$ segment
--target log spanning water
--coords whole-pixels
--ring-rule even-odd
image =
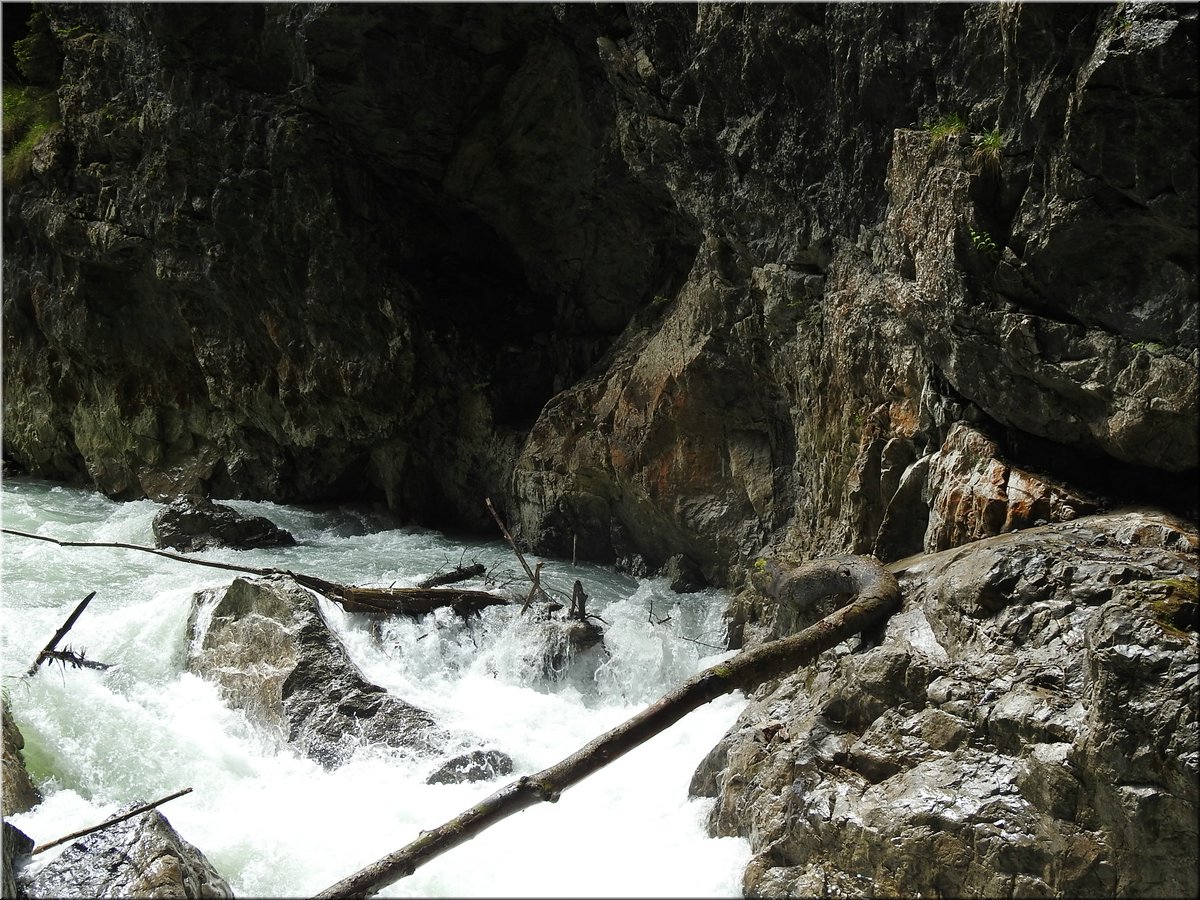
[[[800,632],[742,652],[693,676],[629,720],[594,739],[560,762],[531,776],[523,776],[437,828],[423,832],[416,840],[322,891],[317,898],[342,898],[368,895],[416,871],[418,867],[469,840],[505,818],[541,802],[555,803],[562,793],[675,724],[700,707],[735,690],[752,690],[769,680],[798,669],[814,660],[819,654],[863,630],[878,625],[900,605],[900,592],[895,577],[874,560],[855,556],[840,556],[790,567],[771,561],[757,581],[770,596],[811,603],[831,595],[853,594],[853,601]]]

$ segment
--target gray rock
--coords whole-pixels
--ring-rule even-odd
[[[190,552],[214,548],[226,548],[244,550],[265,547],[290,546],[296,544],[293,536],[264,517],[242,513],[226,505],[214,503],[207,498],[195,495],[186,495],[171,502],[156,513],[152,523],[156,546]]]
[[[234,896],[230,886],[198,849],[181,837],[158,810],[152,810],[98,832],[75,839],[57,856],[21,885],[29,898],[230,898]],[[117,812],[127,811],[139,804],[131,804]]]
[[[501,776],[511,774],[513,770],[513,761],[507,754],[497,750],[476,750],[450,759],[426,778],[426,784],[452,784],[488,780]]]
[[[227,703],[245,712],[250,720],[310,758],[331,769],[343,763],[358,745],[376,743],[420,753],[436,751],[443,735],[432,716],[366,680],[322,618],[316,598],[287,577],[237,579],[226,590],[197,594],[189,622],[190,642],[187,669],[217,683]]]
[[[999,536],[894,565],[906,601],[873,648],[852,640],[824,654],[812,667],[757,690],[741,718],[695,773],[693,791],[717,798],[709,823],[714,833],[746,835],[755,854],[745,874],[746,893],[756,896],[851,894],[994,896],[1193,896],[1197,889],[1200,719],[1195,609],[1199,537],[1191,527],[1158,513],[1131,511],[1092,516]],[[763,609],[759,621],[790,623],[794,614]],[[755,634],[767,640],[775,630],[765,627]]]
[[[671,590],[677,593],[694,593],[704,589],[707,584],[701,571],[694,561],[683,555],[677,554],[668,559],[663,568],[662,574],[670,580]]]

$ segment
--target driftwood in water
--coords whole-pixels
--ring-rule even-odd
[[[37,846],[31,852],[31,856],[77,838],[103,830],[186,794],[191,792],[194,788],[188,787],[150,803],[141,805],[131,811],[111,818],[100,824],[64,836]]]
[[[510,602],[504,597],[484,591],[462,589],[382,588],[346,586],[337,588],[336,593],[325,594],[332,600],[339,603],[348,612],[397,615],[417,617],[442,607],[451,607],[455,612],[464,617],[489,606],[504,605]]]
[[[27,677],[35,674],[42,663],[48,659],[57,659],[92,668],[110,668],[106,664],[83,660],[82,654],[77,655],[70,651],[56,651],[56,647],[61,640],[73,626],[95,595],[94,591],[86,596],[75,608],[56,632],[49,642],[40,652],[26,673]]]
[[[513,537],[495,509],[490,498],[485,498],[485,504],[504,537],[509,544],[531,582],[532,586],[529,596],[521,608],[521,613],[525,612],[536,595],[540,594],[547,601],[551,600],[540,584],[540,571],[543,565],[539,563],[536,572],[532,569],[519,549]]]
[[[284,575],[340,604],[348,611],[387,615],[421,616],[437,608],[448,606],[465,615],[488,606],[509,603],[507,599],[485,591],[412,587],[379,588],[341,585],[315,576],[280,569],[251,567],[200,559],[129,543],[67,541],[5,528],[2,533],[49,542],[66,547],[100,547],[126,549],[149,553],[185,563],[262,576]],[[51,649],[71,625],[87,601],[85,601],[47,648]],[[36,664],[29,672],[36,670]]]
[[[428,589],[440,587],[484,575],[486,570],[483,564],[474,564],[470,566],[459,567],[443,574],[432,576],[419,582],[417,586],[422,589]]]
[[[44,653],[45,659],[56,660],[65,665],[69,665],[74,668],[89,668],[99,670],[109,670],[114,665],[87,659],[83,651],[75,651],[69,646],[63,650],[55,650]]]
[[[562,792],[659,733],[705,703],[738,689],[750,691],[769,680],[789,673],[813,661],[822,652],[865,629],[883,622],[901,603],[896,578],[874,559],[844,556],[808,563],[799,569],[775,565],[767,589],[775,597],[804,595],[808,582],[824,593],[855,594],[853,601],[800,632],[745,651],[690,678],[654,704],[556,764],[533,775],[519,778],[438,828],[423,832],[416,840],[315,895],[319,898],[365,897],[410,874],[426,862],[467,841],[500,820],[540,802],[555,802]]]

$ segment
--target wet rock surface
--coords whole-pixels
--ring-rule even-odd
[[[183,898],[232,898],[233,894],[229,885],[198,849],[181,837],[158,810],[152,810],[99,832],[76,839],[67,845],[65,850],[30,877],[21,879],[21,886],[29,898],[129,898],[140,897]],[[136,803],[118,810],[118,814],[136,807]]]
[[[190,644],[187,669],[218,684],[225,701],[277,738],[294,746],[297,751],[331,769],[343,763],[358,746],[374,743],[421,753],[437,750],[442,733],[431,715],[366,680],[322,617],[316,598],[289,579],[279,577],[260,579],[236,579],[226,590],[197,594],[189,624]]]
[[[450,759],[427,777],[426,784],[453,784],[491,779],[513,773],[513,762],[511,757],[501,751],[493,750],[476,750]]]
[[[194,495],[186,495],[170,502],[155,515],[152,524],[156,547],[176,549],[187,552],[216,548],[244,550],[265,547],[290,546],[296,544],[293,536],[264,517],[242,513],[227,505],[214,503],[210,499]]]
[[[717,798],[709,823],[715,833],[748,836],[755,854],[745,874],[745,891],[754,896],[880,895],[1007,896],[1192,896],[1196,890],[1200,668],[1200,643],[1193,622],[1199,540],[1195,529],[1160,514],[1132,511],[1105,514],[999,536],[893,565],[904,595],[904,606],[871,643],[855,639],[825,653],[812,667],[760,689],[739,721],[697,770],[692,791]],[[790,631],[790,612],[761,610],[759,640]]]
[[[27,811],[40,802],[42,798],[27,769],[21,752],[24,747],[24,737],[12,716],[7,702],[0,698],[0,714],[2,718],[3,757],[2,762],[2,812],[5,816]]]

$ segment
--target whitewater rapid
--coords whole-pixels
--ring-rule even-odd
[[[192,787],[193,792],[160,808],[184,838],[202,850],[239,897],[307,897],[448,820],[516,777],[550,766],[638,711],[687,676],[730,655],[719,650],[726,595],[717,590],[676,596],[662,579],[634,579],[601,567],[544,558],[543,583],[566,592],[578,577],[590,596],[588,610],[604,617],[609,656],[580,657],[559,680],[544,679],[530,631],[509,607],[492,608],[465,623],[447,609],[418,620],[392,619],[373,633],[366,621],[322,600],[322,611],[368,679],[428,711],[464,739],[438,758],[417,758],[384,748],[362,747],[347,764],[330,772],[281,745],[220,700],[215,685],[185,671],[188,617],[194,592],[227,586],[235,574],[126,550],[71,548],[5,535],[2,543],[0,661],[11,708],[25,738],[24,759],[46,799],[31,811],[9,819],[39,843],[100,822],[122,805]],[[687,786],[697,765],[746,704],[739,693],[718,699],[550,803],[517,814],[382,891],[381,896],[738,897],[749,845],[742,839],[706,837],[705,822],[712,800],[688,799]],[[501,542],[461,541],[431,531],[395,526],[384,515],[345,509],[320,511],[266,503],[228,501],[237,509],[267,517],[296,536],[298,546],[255,551],[207,551],[201,557],[246,566],[288,569],[346,583],[404,586],[460,564],[483,562],[492,581],[519,587],[523,575],[509,548]],[[28,479],[5,479],[0,510],[5,527],[68,540],[123,542],[152,546],[153,502],[117,503],[95,493]],[[488,782],[429,786],[423,781],[445,758],[478,746],[501,748],[514,760],[514,773]],[[78,601],[93,589],[97,594],[63,643],[116,667],[108,672],[44,667],[33,679],[20,676]],[[61,850],[34,857],[41,866]]]

